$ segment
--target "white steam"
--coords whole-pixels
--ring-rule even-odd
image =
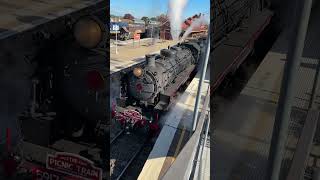
[[[186,5],[188,0],[170,0],[169,3],[169,13],[168,11],[169,16],[171,32],[171,37],[172,35],[173,40],[178,40],[181,32],[181,26],[183,21],[182,18],[182,14],[184,9]]]
[[[180,41],[180,42],[184,41],[187,36],[188,38],[188,36],[192,31],[193,29],[199,27],[199,29],[201,25],[207,25],[208,23],[204,15],[202,14],[200,17],[193,20],[192,23],[187,29],[183,35]]]

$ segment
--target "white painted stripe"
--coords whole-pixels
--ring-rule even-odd
[[[167,157],[167,154],[169,150],[171,143],[176,132],[176,128],[175,128],[165,125],[162,129],[160,133],[159,137],[154,146],[153,150],[151,151],[147,161],[146,162],[138,178],[138,180],[154,180],[158,179],[159,176],[163,165]]]

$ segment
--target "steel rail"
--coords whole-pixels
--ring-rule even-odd
[[[110,144],[112,144],[118,137],[124,133],[124,130],[121,130],[120,132],[116,134],[114,138],[110,141]]]
[[[116,179],[116,180],[120,180],[126,171],[133,161],[138,155],[142,150],[144,146],[145,143],[144,142],[142,146],[141,144],[141,146],[133,155],[128,162],[119,175]]]

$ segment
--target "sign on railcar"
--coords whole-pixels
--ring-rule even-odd
[[[67,153],[63,152],[59,152],[54,155],[48,155],[46,165],[47,169],[61,173],[69,175],[77,179],[103,180],[102,179],[102,169],[100,168],[95,167],[93,162],[87,159],[75,154]]]

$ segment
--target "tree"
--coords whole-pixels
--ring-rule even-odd
[[[156,17],[156,19],[157,21],[164,22],[168,20],[168,18],[166,14],[162,14]]]
[[[140,19],[143,20],[145,23],[145,25],[148,25],[150,21],[151,20],[147,17],[145,16]]]
[[[157,21],[157,18],[155,17],[151,17],[150,20],[153,21]]]
[[[135,17],[130,14],[125,14],[123,18],[123,19],[127,19],[131,20],[135,19],[133,18]]]

